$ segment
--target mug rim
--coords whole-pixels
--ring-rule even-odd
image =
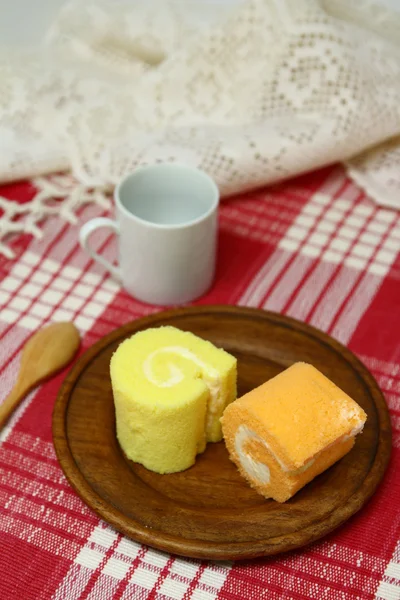
[[[172,230],[189,228],[204,221],[215,212],[219,205],[220,199],[220,195],[219,190],[214,180],[203,170],[199,168],[181,163],[171,163],[166,162],[149,165],[143,165],[123,177],[116,186],[114,192],[114,200],[119,210],[127,217],[143,225],[153,228],[163,230]],[[157,170],[159,167],[175,169],[177,167],[186,171],[190,171],[197,176],[201,176],[202,179],[207,181],[210,185],[211,190],[213,194],[212,204],[208,210],[198,217],[187,222],[174,224],[168,224],[156,223],[152,221],[144,219],[129,211],[122,202],[120,196],[121,188],[129,179],[134,178],[141,173],[148,171]]]

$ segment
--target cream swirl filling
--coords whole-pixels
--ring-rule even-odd
[[[221,379],[218,371],[202,360],[193,352],[182,346],[165,346],[150,353],[143,363],[143,369],[145,377],[153,384],[161,388],[173,387],[185,379],[185,372],[171,361],[167,362],[167,367],[169,371],[169,375],[167,379],[161,380],[154,375],[153,366],[153,359],[161,354],[174,354],[186,359],[196,364],[201,370],[202,379],[207,387],[209,391],[210,398],[208,406],[207,419],[207,428],[212,426],[213,415],[217,413],[221,404]]]
[[[252,438],[265,445],[264,440],[253,431],[245,425],[240,425],[237,430],[235,436],[235,450],[237,455],[244,470],[246,471],[250,478],[255,480],[263,484],[268,484],[270,481],[270,471],[267,465],[252,458],[250,454],[244,450],[245,442]]]
[[[316,459],[311,459],[298,469],[292,470],[277,456],[268,443],[264,440],[255,432],[245,425],[240,425],[237,430],[235,436],[235,449],[243,468],[245,469],[249,476],[264,484],[269,483],[270,477],[270,470],[264,463],[257,461],[244,451],[244,443],[250,439],[253,439],[262,444],[268,451],[279,465],[283,471],[291,475],[296,475],[302,473],[312,466]]]
[[[351,430],[349,434],[348,434],[343,437],[343,441],[346,441],[354,437],[360,433],[362,432],[364,426],[364,422],[362,422]]]

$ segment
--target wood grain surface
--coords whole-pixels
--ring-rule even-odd
[[[99,516],[132,539],[175,554],[198,558],[235,560],[275,554],[300,547],[322,537],[348,520],[374,493],[388,464],[391,446],[391,428],[387,407],[382,394],[371,374],[351,352],[322,332],[290,318],[261,310],[226,306],[205,306],[179,309],[155,314],[127,324],[104,337],[83,355],[66,378],[59,393],[53,416],[53,439],[59,461],[70,483],[80,496]],[[238,359],[238,391],[241,395],[272,377],[296,361],[309,361],[358,402],[366,411],[368,418],[363,434],[358,436],[353,450],[337,463],[310,483],[284,505],[265,499],[248,486],[229,459],[223,442],[210,444],[192,468],[180,473],[161,475],[149,471],[125,458],[116,440],[113,399],[109,373],[110,357],[122,340],[140,330],[165,324],[190,331],[235,355]]]

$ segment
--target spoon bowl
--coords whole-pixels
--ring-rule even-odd
[[[80,345],[80,334],[73,323],[62,322],[49,325],[33,334],[23,348],[18,379],[10,394],[0,406],[0,430],[2,429],[15,409],[31,390],[63,368],[73,359]]]

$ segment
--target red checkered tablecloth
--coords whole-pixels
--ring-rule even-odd
[[[278,557],[233,564],[191,560],[169,555],[141,545],[122,536],[92,513],[71,489],[58,465],[52,443],[51,416],[55,398],[66,370],[30,394],[0,435],[0,600],[113,600],[122,599],[153,600],[344,599],[400,599],[400,213],[375,206],[346,176],[343,170],[335,166],[262,191],[227,200],[221,207],[218,273],[214,287],[199,304],[222,303],[261,307],[296,317],[329,333],[354,351],[374,374],[384,392],[391,412],[393,431],[393,455],[385,479],[367,506],[339,530],[309,548]],[[0,259],[0,358],[1,398],[5,397],[15,381],[21,349],[32,331],[52,321],[73,320],[82,334],[82,352],[107,332],[133,319],[157,310],[128,296],[78,246],[78,231],[82,223],[105,212],[93,205],[81,210],[76,226],[52,217],[43,224],[44,237],[39,241],[25,235],[12,240],[16,260]],[[32,197],[33,187],[27,183],[1,187],[0,194],[24,203]],[[94,242],[110,260],[115,257],[115,241],[98,233]]]

